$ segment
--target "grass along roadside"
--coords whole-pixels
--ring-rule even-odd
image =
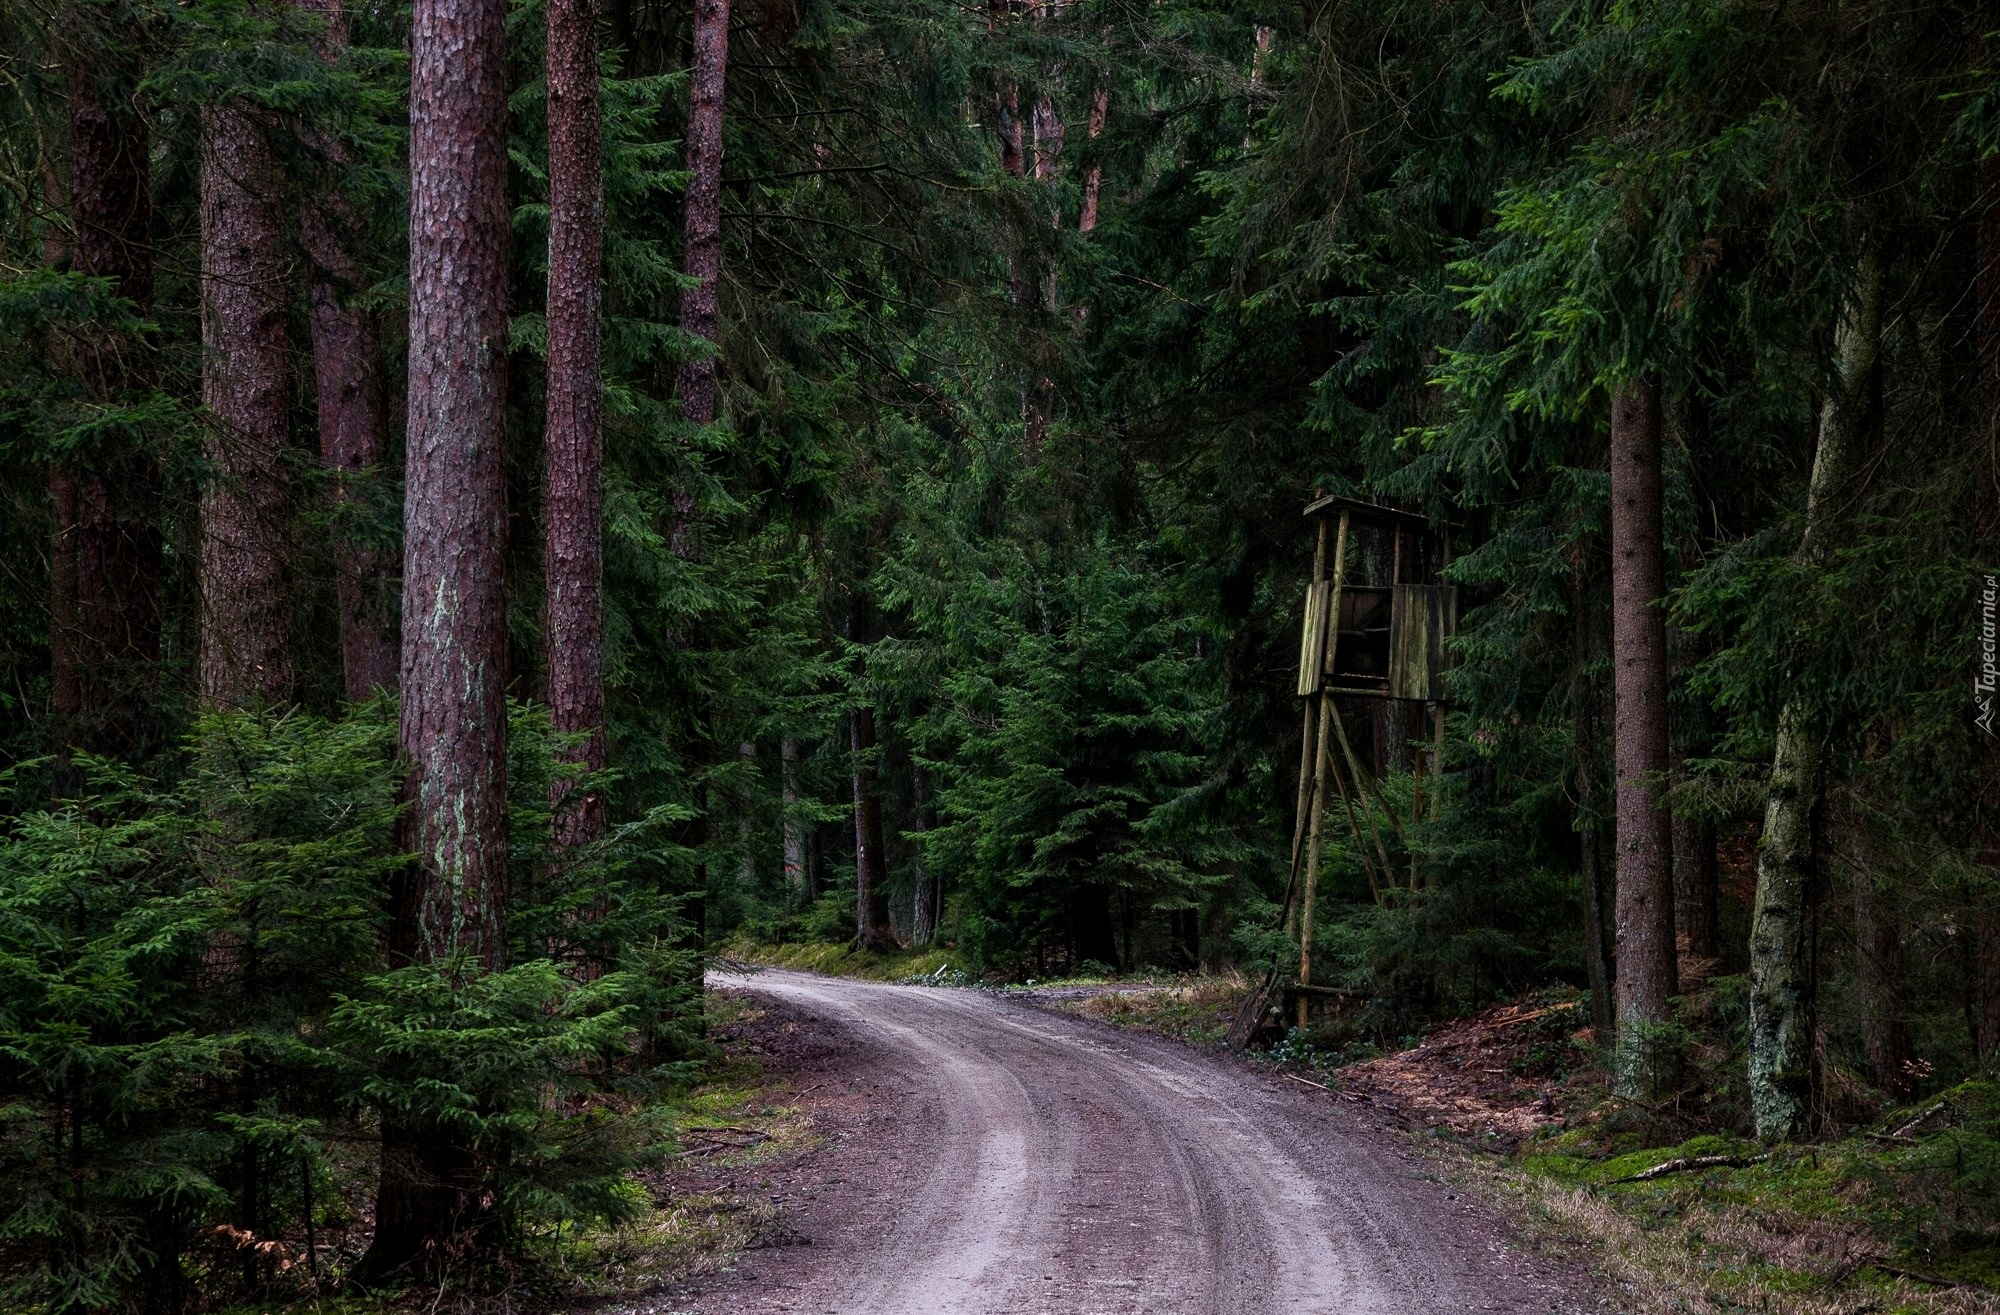
[[[962,965],[964,957],[944,947],[918,950],[873,951],[859,950],[851,944],[808,941],[772,944],[737,936],[711,955],[711,964],[725,968],[737,965],[785,968],[874,981],[902,981],[920,977],[950,976],[954,965]],[[962,974],[952,984],[971,984]]]
[[[547,1283],[555,1307],[589,1306],[613,1312],[676,1284],[730,1269],[745,1250],[784,1239],[779,1209],[757,1193],[759,1167],[812,1151],[820,1141],[809,1114],[751,1050],[734,1044],[736,1030],[762,1016],[760,1005],[743,997],[711,993],[705,999],[709,1034],[721,1053],[699,1080],[673,1100],[670,1116],[675,1149],[662,1164],[633,1177],[633,1190],[646,1196],[646,1207],[625,1224],[584,1229],[550,1240]]]

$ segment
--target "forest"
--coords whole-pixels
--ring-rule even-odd
[[[1809,1141],[1994,1073],[2000,1036],[2000,20],[1977,0],[1446,0],[1390,5],[1328,0],[8,0],[0,31],[0,1310],[189,1312],[317,1288],[430,1280],[464,1255],[528,1257],[565,1228],[633,1213],[629,1173],[665,1144],[658,1103],[703,1066],[702,965],[720,946],[826,944],[885,954],[935,945],[992,980],[1205,972],[1314,983],[1354,1001],[1342,1034],[1387,1040],[1554,983],[1584,991],[1615,1092],[1695,1102],[1706,1125],[1774,1143]],[[1300,855],[1315,703],[1301,717],[1300,634],[1316,548],[1306,505],[1329,496],[1393,511],[1430,544],[1457,611],[1440,685],[1423,704],[1342,704],[1372,777]],[[1966,1142],[2000,1202],[2000,1096],[1986,1138]]]

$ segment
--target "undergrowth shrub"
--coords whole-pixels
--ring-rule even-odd
[[[72,797],[35,801],[46,761],[0,774],[0,792],[23,802],[0,820],[0,1308],[40,1311],[181,1309],[198,1289],[204,1300],[265,1300],[336,1277],[355,1254],[338,1225],[364,1215],[373,1189],[373,1147],[384,1118],[451,1132],[470,1147],[512,1246],[566,1220],[622,1218],[633,1206],[625,1175],[664,1140],[647,1101],[698,1052],[696,953],[676,895],[687,856],[667,840],[679,815],[663,810],[618,827],[590,850],[546,863],[547,788],[558,743],[535,715],[516,715],[512,822],[523,873],[512,912],[512,968],[499,973],[390,965],[384,952],[389,881],[409,860],[395,847],[398,772],[393,706],[376,702],[338,719],[236,712],[208,714],[195,725],[171,780],[82,756],[64,767]]]

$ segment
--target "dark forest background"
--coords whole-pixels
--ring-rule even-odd
[[[1285,921],[1300,770],[1299,632],[1318,495],[1342,494],[1413,513],[1450,541],[1459,615],[1441,754],[1414,809],[1430,718],[1366,712],[1386,852],[1330,824],[1317,880],[1315,980],[1356,993],[1359,1032],[1382,1039],[1552,981],[1588,989],[1623,1092],[1654,1097],[1697,1071],[1714,1126],[1798,1139],[1952,1087],[2000,1058],[2000,747],[1976,721],[1984,578],[2000,561],[2000,36],[1971,0],[1324,3],[804,0],[493,7],[499,63],[430,84],[492,89],[506,219],[459,233],[505,295],[487,412],[435,412],[433,272],[412,271],[412,9],[402,4],[12,0],[0,18],[0,1304],[28,1309],[187,1308],[272,1294],[323,1264],[379,1281],[637,1208],[623,1175],[661,1144],[650,1102],[699,1063],[702,953],[731,940],[946,947],[976,973],[1295,972]],[[481,544],[482,706],[410,687],[413,606],[471,531],[438,528],[462,510]],[[476,863],[440,860],[439,767],[410,729],[419,692],[442,745],[478,722],[491,797]],[[557,265],[561,177],[602,178],[601,318]],[[599,64],[559,66],[601,96],[601,174],[556,127],[550,37],[565,14]],[[572,578],[602,607],[596,672],[579,686],[550,617]],[[369,1207],[402,1232],[364,1257],[315,1250],[333,1214]],[[583,395],[602,467],[557,467],[558,406]],[[498,447],[410,458],[413,416],[447,446],[487,424]],[[582,323],[601,324],[601,368],[562,358]],[[555,544],[601,547],[601,572],[581,575]]]

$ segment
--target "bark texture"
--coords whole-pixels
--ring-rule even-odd
[[[492,967],[504,958],[505,856],[504,779],[506,720],[502,686],[504,659],[505,412],[507,212],[504,6],[497,0],[418,0],[413,12],[411,270],[403,612],[401,748],[413,766],[412,839],[425,871],[416,906],[418,954],[433,961],[461,951]]]
[[[144,447],[100,450],[50,474],[55,505],[51,616],[59,637],[52,644],[52,688],[57,746],[125,756],[141,756],[150,745],[151,697],[159,663],[163,572],[162,541],[153,516],[158,484],[156,456]],[[68,256],[77,272],[109,280],[114,291],[145,313],[154,297],[148,132],[134,105],[139,72],[120,33],[103,45],[64,49],[71,168],[68,186],[73,233]],[[72,360],[90,404],[110,408],[147,381],[143,344],[115,332],[103,331],[81,337]]]
[[[367,280],[358,255],[366,239],[365,227],[352,205],[331,185],[309,194],[302,204],[301,237],[310,265],[308,294],[321,460],[331,476],[333,502],[332,537],[344,688],[347,699],[360,702],[380,690],[396,692],[399,672],[399,562],[397,553],[357,529],[366,512],[366,492],[390,458],[390,421],[380,369],[380,330],[374,312],[357,303]],[[321,59],[332,64],[349,41],[341,0],[301,0],[301,6],[324,17],[327,29],[316,48]],[[345,161],[334,151],[329,162],[337,168]]]
[[[852,773],[853,812],[856,853],[857,909],[857,944],[864,948],[884,948],[889,942],[888,901],[882,862],[883,848],[881,806],[875,787],[875,774],[872,764],[875,736],[873,709],[863,706],[850,713],[850,744],[853,762]]]
[[[690,335],[712,343],[716,340],[719,315],[719,273],[722,253],[720,220],[725,78],[728,52],[729,0],[694,0],[694,61],[686,150],[690,179],[685,200],[684,272],[699,282],[682,296],[681,328]],[[712,352],[681,364],[677,386],[684,416],[693,423],[711,424],[720,412],[716,359]]]
[[[547,12],[547,110],[550,168],[550,217],[547,302],[548,333],[545,503],[543,508],[547,692],[554,729],[586,736],[575,761],[591,773],[605,766],[603,653],[602,302],[603,199],[596,0],[550,0]],[[562,847],[586,844],[604,835],[607,808],[600,792],[574,792],[567,780],[556,786],[555,841]]]
[[[1616,1084],[1622,1095],[1644,1097],[1664,1075],[1656,1073],[1646,1028],[1667,1020],[1676,982],[1670,820],[1661,798],[1669,762],[1666,641],[1662,600],[1665,592],[1661,469],[1662,409],[1657,382],[1642,379],[1622,386],[1613,397],[1610,444],[1614,690],[1614,755],[1616,771]]]
[[[211,105],[202,111],[201,220],[202,254],[203,399],[209,421],[206,446],[210,470],[201,505],[199,550],[200,604],[199,688],[205,702],[221,706],[283,702],[292,692],[292,621],[288,570],[289,480],[286,468],[290,393],[286,314],[288,298],[282,180],[276,157],[254,112],[239,105]]]
[[[505,369],[507,342],[506,70],[505,7],[501,0],[416,0],[412,14],[410,323],[399,747],[411,768],[405,846],[418,857],[414,884],[394,896],[392,951],[432,963],[460,955],[484,969],[504,968],[507,887],[505,795]],[[498,1223],[472,1155],[448,1129],[408,1126],[386,1123],[375,1237],[358,1270],[362,1280],[448,1264],[453,1255],[490,1244]]]
[[[1794,1138],[1809,1131],[1814,1073],[1809,901],[1814,867],[1813,814],[1821,798],[1824,744],[1814,711],[1796,695],[1781,708],[1758,860],[1758,881],[1750,940],[1749,1061],[1752,1107],[1758,1135],[1767,1141]],[[1805,566],[1820,561],[1841,515],[1840,501],[1872,410],[1879,341],[1880,273],[1870,260],[1858,272],[1854,293],[1836,332],[1837,378],[1823,409],[1808,488],[1805,524],[1796,557]]]

